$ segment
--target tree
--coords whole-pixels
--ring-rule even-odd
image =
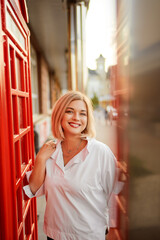
[[[99,105],[99,100],[95,92],[94,95],[92,99],[91,98],[93,106],[94,109],[98,107]]]

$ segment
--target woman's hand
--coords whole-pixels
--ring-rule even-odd
[[[42,147],[38,153],[36,157],[36,159],[34,167],[30,177],[29,182],[30,188],[33,194],[35,194],[40,187],[43,183],[45,179],[45,166],[46,162],[50,157],[52,155],[56,148],[56,144],[51,140],[51,141],[46,142]]]
[[[46,162],[54,152],[56,149],[56,144],[52,141],[54,140],[49,140],[51,141],[47,141],[41,148],[36,157],[36,160],[39,159],[42,161]]]

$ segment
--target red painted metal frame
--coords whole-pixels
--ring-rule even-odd
[[[22,35],[25,39],[27,42],[27,37],[28,35],[29,37],[30,33],[27,26],[22,25],[22,22],[20,22],[21,17],[20,16],[22,15],[16,14],[16,13],[9,3],[7,1],[6,4],[5,3],[4,8],[2,14],[4,20],[2,24],[3,27],[3,31],[11,38],[9,39],[12,39],[15,45],[19,47],[18,48],[23,52],[23,54],[27,56],[27,50],[28,52],[27,46],[25,41],[25,48],[22,47],[18,41],[15,41],[14,35],[12,33],[7,27],[6,18],[7,10],[8,12],[9,13],[16,24],[18,28]]]
[[[11,169],[7,167],[10,165],[9,162],[9,153],[8,148],[9,144],[8,137],[8,123],[7,125],[8,119],[6,108],[7,109],[5,98],[6,100],[5,87],[4,67],[3,46],[3,37],[1,25],[2,24],[1,11],[0,13],[0,65],[0,110],[1,114],[0,119],[1,132],[0,137],[0,172],[1,170],[0,179],[0,187],[1,191],[0,204],[1,208],[0,219],[0,239],[10,239],[13,235],[14,230],[13,225],[13,213],[11,208],[12,204],[11,200],[12,198],[11,181]],[[7,230],[10,229],[10,231]]]
[[[1,8],[0,11],[0,68],[0,109],[1,113],[0,122],[1,129],[0,140],[0,184],[1,192],[0,205],[2,209],[0,217],[1,230],[0,239],[5,240],[31,239],[35,240],[38,239],[37,230],[37,223],[36,200],[34,199],[30,200],[25,197],[22,188],[26,183],[25,172],[33,168],[34,160],[34,140],[32,114],[31,84],[30,73],[30,47],[29,30],[14,0],[1,0],[0,3]],[[25,38],[25,49],[19,44],[12,34],[6,27],[6,11],[9,10],[12,14],[13,20],[22,34]],[[20,66],[17,69],[16,66]]]
[[[120,178],[119,180],[124,182],[124,186],[120,194],[116,197],[117,207],[117,224],[116,228],[112,229],[111,238],[109,235],[109,240],[128,240],[128,195],[129,183],[128,162],[129,151],[128,134],[127,132],[128,128],[128,122],[129,114],[128,110],[129,102],[129,90],[128,86],[129,80],[129,72],[128,74],[129,69],[124,64],[124,57],[128,55],[128,39],[123,37],[123,29],[124,25],[127,26],[127,18],[125,15],[119,16],[124,11],[121,11],[124,3],[124,1],[117,1],[117,34],[116,38],[117,44],[117,65],[111,68],[111,91],[115,98],[113,105],[118,111],[118,118],[116,121],[117,143],[117,158],[119,167],[121,170]]]
[[[121,81],[125,81],[117,69],[117,78],[116,80],[118,83],[115,89],[114,94],[116,100],[115,103],[115,107],[117,108],[119,117],[118,116],[117,125],[117,145],[118,161],[119,167],[121,170],[120,181],[124,181],[124,185],[123,189],[116,199],[117,201],[117,228],[115,233],[116,237],[116,239],[123,240],[127,240],[128,238],[128,186],[129,182],[128,165],[128,158],[129,150],[127,134],[127,130],[128,118],[129,114],[127,111],[127,116],[125,116],[125,112],[123,112],[124,108],[124,100],[126,109],[128,109],[128,102],[129,92],[127,86],[128,80],[128,76],[126,76],[125,80],[126,85],[120,85]],[[117,63],[118,67],[122,68],[124,67],[120,65],[119,60],[121,57],[119,54],[118,57]]]

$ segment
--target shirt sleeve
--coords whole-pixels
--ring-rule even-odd
[[[113,193],[117,195],[122,191],[124,184],[124,182],[119,181],[120,170],[116,165],[116,176],[115,183],[113,191]]]
[[[117,194],[121,191],[122,187],[121,182],[118,182],[118,177],[119,173],[117,161],[114,155],[110,149],[107,145],[103,153],[102,162],[103,163],[102,170],[102,184],[103,188],[107,195],[107,197],[108,201],[112,193]]]
[[[31,190],[29,185],[24,186],[23,189],[25,193],[29,198],[38,197],[44,195],[45,191],[44,184],[44,182],[40,187],[34,195]],[[26,176],[28,183],[29,181],[30,176],[32,172],[32,171],[28,171],[27,173],[26,171]]]
[[[113,154],[109,148],[107,146],[104,152],[103,151],[102,162],[102,184],[103,188],[107,195],[109,197],[113,191],[116,179],[116,160]]]

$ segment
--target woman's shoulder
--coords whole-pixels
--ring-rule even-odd
[[[91,139],[90,146],[90,152],[92,153],[93,159],[95,159],[97,162],[98,160],[104,165],[102,165],[103,167],[106,166],[108,167],[108,164],[113,164],[114,166],[116,162],[116,158],[113,153],[109,146],[100,141],[95,139]]]
[[[90,139],[89,140],[89,146],[90,148],[104,152],[112,152],[108,145],[107,145],[104,143],[94,138]]]

